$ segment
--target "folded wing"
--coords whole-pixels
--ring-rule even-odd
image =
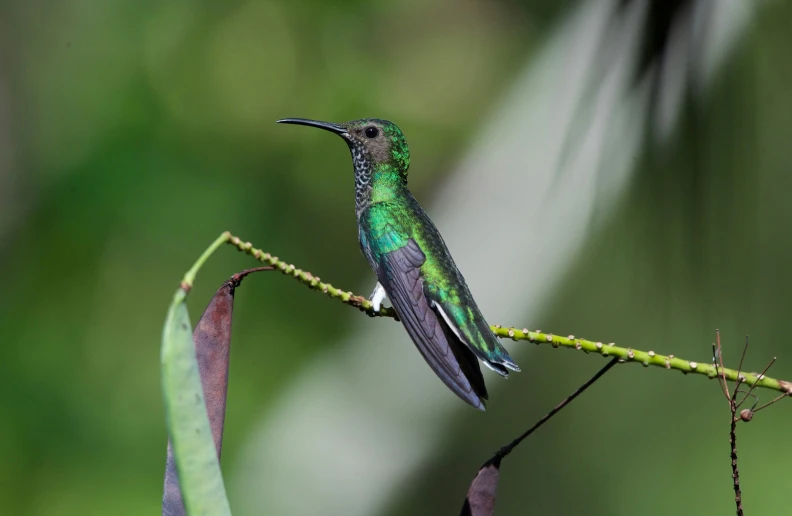
[[[448,387],[462,399],[474,407],[484,410],[484,402],[487,398],[487,392],[477,358],[473,353],[457,336],[438,312],[434,302],[428,299],[424,291],[420,268],[425,260],[425,255],[413,239],[409,239],[403,247],[380,255],[377,261],[376,273],[400,319],[419,351],[433,370]]]

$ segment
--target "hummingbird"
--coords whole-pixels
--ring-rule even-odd
[[[410,152],[402,131],[391,121],[371,118],[342,123],[333,123],[297,118],[284,118],[277,123],[297,124],[327,130],[342,137],[350,149],[354,169],[355,203],[360,248],[379,280],[370,298],[374,311],[379,312],[386,295],[421,355],[439,378],[460,398],[475,408],[484,410],[488,395],[478,360],[503,377],[507,377],[510,370],[520,370],[489,326],[477,306],[440,233],[407,187],[407,174],[410,163]]]

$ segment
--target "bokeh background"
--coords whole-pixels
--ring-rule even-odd
[[[225,229],[337,285],[367,295],[375,280],[359,250],[354,216],[351,168],[345,145],[330,134],[273,123],[287,116],[339,121],[369,116],[392,119],[405,131],[412,150],[411,188],[432,215],[491,323],[525,326],[707,361],[715,328],[721,328],[728,363],[736,365],[745,333],[752,337],[746,367],[756,371],[776,355],[775,376],[792,378],[789,257],[792,252],[792,123],[791,3],[705,0],[558,2],[548,0],[306,1],[7,1],[0,8],[0,513],[27,515],[157,514],[160,505],[166,438],[159,381],[159,338],[167,304],[185,269]],[[487,413],[473,412],[433,377],[398,323],[366,317],[276,274],[249,277],[237,294],[223,468],[232,507],[237,514],[456,514],[478,465],[605,364],[601,357],[507,342],[523,371],[504,381],[486,372],[492,398]],[[524,444],[504,464],[497,514],[725,514],[734,510],[728,450],[728,411],[715,382],[629,364],[618,368]],[[784,514],[792,504],[788,488],[790,406],[781,402],[738,430],[744,505],[750,513]],[[202,271],[189,301],[194,321],[225,277],[254,263],[230,249],[222,249]]]

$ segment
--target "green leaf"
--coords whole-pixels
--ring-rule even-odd
[[[201,515],[221,516],[232,514],[226,495],[218,458],[209,423],[193,341],[190,321],[185,302],[186,294],[181,288],[176,293],[170,306],[163,331],[162,353],[161,357],[166,420],[173,447],[180,484],[187,513],[192,516]]]

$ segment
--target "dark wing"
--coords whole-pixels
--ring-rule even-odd
[[[487,393],[480,367],[477,359],[470,349],[459,340],[434,309],[434,303],[426,297],[423,287],[423,280],[420,275],[420,268],[425,260],[425,255],[413,239],[409,239],[406,245],[396,250],[380,255],[376,261],[376,273],[401,321],[421,354],[440,379],[459,397],[474,407],[484,410],[484,402],[487,398]]]

